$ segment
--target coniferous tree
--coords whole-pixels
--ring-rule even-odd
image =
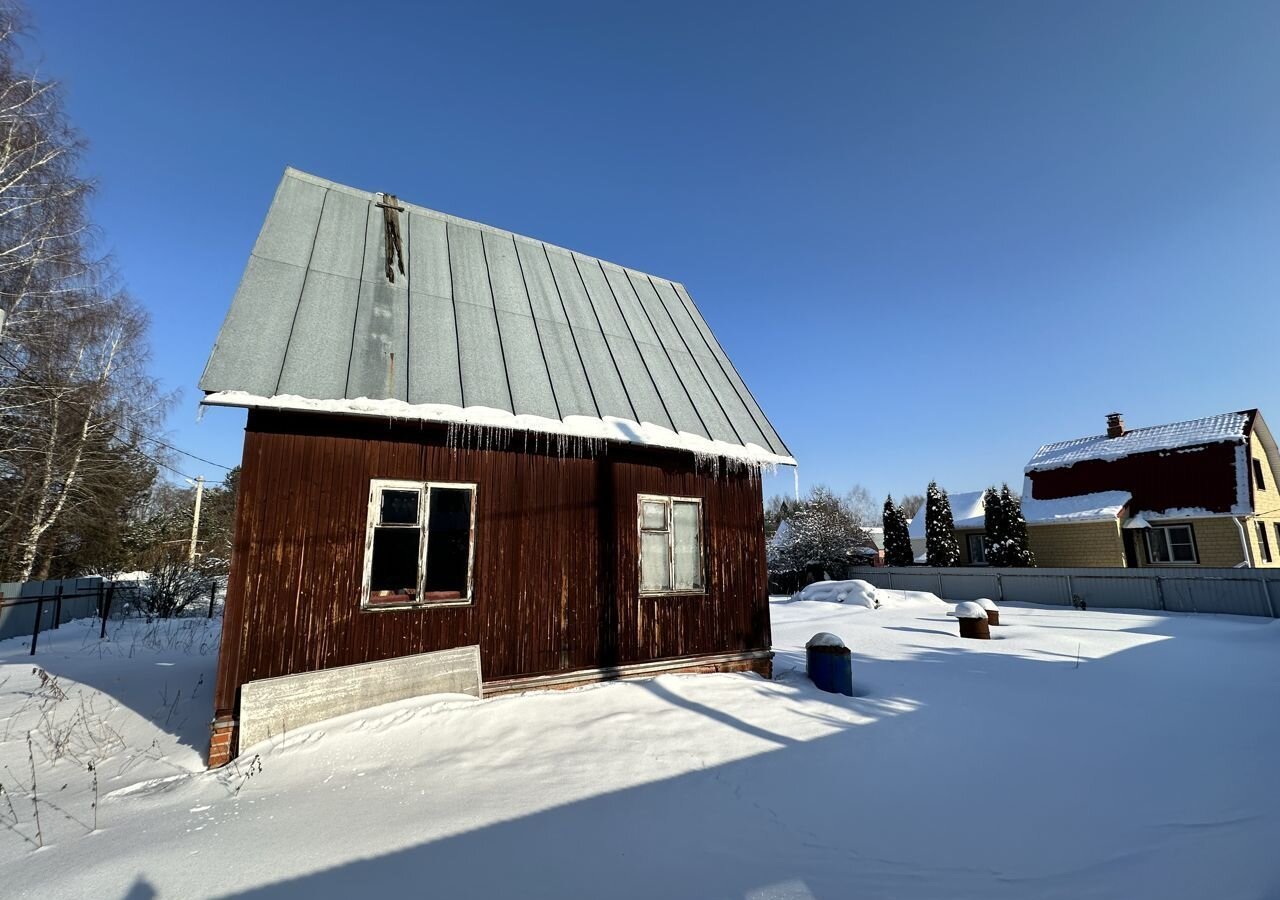
[[[930,482],[926,494],[925,506],[926,524],[926,555],[928,565],[938,567],[953,567],[959,565],[960,555],[958,540],[955,535],[953,515],[947,493],[938,487],[936,482]]]
[[[1012,493],[1006,483],[1001,490],[999,502],[1006,535],[1001,565],[1009,567],[1035,567],[1034,554],[1029,550],[1026,523],[1021,508],[1020,498]]]
[[[997,567],[1005,565],[1008,531],[1007,518],[1000,494],[994,487],[989,487],[984,494],[983,500],[985,532],[985,546],[986,561],[988,565]]]
[[[890,495],[885,502],[883,516],[885,559],[887,566],[910,566],[914,559],[908,527],[907,518],[902,508],[894,504]]]

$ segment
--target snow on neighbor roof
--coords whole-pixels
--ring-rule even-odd
[[[1041,447],[1027,464],[1025,471],[1030,472],[1065,467],[1089,460],[1112,460],[1139,453],[1180,448],[1224,441],[1239,442],[1246,437],[1251,413],[1247,412],[1234,412],[1187,421],[1129,430],[1117,438],[1108,438],[1105,434],[1048,444]]]
[[[954,525],[956,529],[984,528],[985,524],[985,512],[983,504],[984,491],[948,494],[952,510]],[[925,525],[925,507],[923,504],[915,517],[908,524],[909,536],[914,539],[922,539],[926,538]]]
[[[1043,524],[1066,523],[1116,519],[1133,496],[1127,491],[1107,491],[1049,500],[1034,499],[1025,493],[1020,504],[1027,524]]]
[[[200,383],[207,404],[333,412],[512,428],[677,448],[768,465],[795,462],[681,284],[401,201],[404,274],[386,278],[382,196],[286,169]]]

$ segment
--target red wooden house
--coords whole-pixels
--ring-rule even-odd
[[[482,689],[489,693],[673,671],[752,670],[769,675],[771,658],[759,469],[795,462],[681,285],[520,236],[288,170],[277,192],[201,381],[205,404],[249,408],[237,520],[216,687],[211,766],[234,757],[243,725],[245,742],[329,713],[436,689]]]

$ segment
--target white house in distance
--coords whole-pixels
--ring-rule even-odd
[[[982,539],[985,528],[984,491],[948,494],[952,510],[955,532],[961,548],[961,565],[985,564],[985,554]],[[926,534],[925,517],[926,509],[923,504],[907,526],[914,557],[917,563],[926,563]]]

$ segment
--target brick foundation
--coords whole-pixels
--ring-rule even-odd
[[[224,717],[215,719],[211,724],[211,735],[207,763],[209,768],[218,768],[230,762],[234,756],[235,751],[237,726],[234,719]]]

